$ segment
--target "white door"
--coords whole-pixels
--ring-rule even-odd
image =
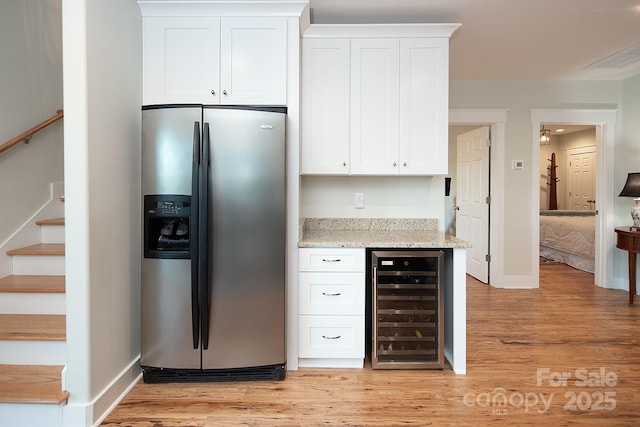
[[[595,147],[585,147],[567,150],[567,155],[568,163],[567,167],[568,175],[568,205],[570,210],[595,210],[595,162],[596,158]]]
[[[485,126],[457,136],[457,195],[456,236],[471,243],[473,247],[467,250],[467,259],[466,263],[467,273],[484,283],[489,283],[489,267],[487,257],[489,253],[489,206],[488,202],[489,192],[489,148],[488,144],[490,132],[489,126]]]

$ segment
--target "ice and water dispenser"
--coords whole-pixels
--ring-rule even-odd
[[[190,258],[190,228],[191,206],[191,196],[177,195],[144,195],[144,258],[185,259]]]

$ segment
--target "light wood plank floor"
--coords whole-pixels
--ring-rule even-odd
[[[449,367],[443,371],[394,371],[363,369],[303,369],[289,373],[283,382],[257,382],[153,385],[139,383],[107,418],[102,426],[160,427],[173,426],[392,426],[472,426],[495,425],[524,426],[625,426],[640,425],[640,303],[629,307],[627,292],[602,289],[593,285],[593,275],[562,265],[541,265],[541,288],[536,290],[500,290],[468,278],[468,375],[455,376]]]

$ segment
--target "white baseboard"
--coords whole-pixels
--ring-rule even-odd
[[[69,402],[63,409],[63,427],[91,426],[98,427],[109,414],[128,393],[142,378],[142,373],[139,363],[140,355],[130,362],[128,366],[123,369],[94,399],[88,402],[73,402],[73,396],[71,396]]]

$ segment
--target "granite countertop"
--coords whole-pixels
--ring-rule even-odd
[[[470,243],[437,230],[437,220],[433,219],[374,218],[306,218],[301,221],[298,247],[354,247],[387,248],[467,248],[471,247]]]

